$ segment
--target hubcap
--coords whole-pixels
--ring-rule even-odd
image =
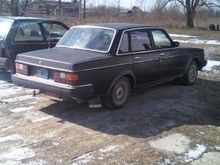
[[[189,80],[190,82],[194,82],[196,78],[197,72],[196,74],[197,70],[195,65],[193,65],[190,67],[189,74]]]
[[[122,87],[123,86],[121,86],[117,88],[116,91],[116,95],[117,99],[119,99],[123,97],[124,91]]]
[[[123,104],[126,100],[128,95],[128,87],[126,83],[125,82],[122,82],[118,83],[115,87],[115,88],[113,92],[113,99],[115,104],[119,105]]]

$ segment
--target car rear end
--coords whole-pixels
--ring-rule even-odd
[[[55,95],[59,97],[70,97],[76,99],[76,100],[87,99],[91,98],[93,94],[93,89],[92,84],[81,84],[80,80],[80,76],[79,73],[72,72],[70,68],[72,68],[71,64],[66,63],[66,64],[53,61],[38,60],[38,63],[42,63],[43,65],[31,63],[25,63],[24,61],[20,61],[16,60],[16,72],[17,73],[12,76],[12,80],[15,84],[35,89],[39,89],[44,92]],[[51,66],[58,66],[57,68],[53,67]],[[65,68],[63,69],[59,69],[59,65],[61,68]],[[49,64],[47,65],[44,64]]]
[[[0,18],[0,28],[1,26],[0,35],[0,69],[9,69],[10,65],[10,59],[9,61],[10,55],[10,51],[7,47],[7,39],[14,21],[12,19],[4,18]]]

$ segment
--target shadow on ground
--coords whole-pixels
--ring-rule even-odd
[[[98,109],[89,109],[88,105],[82,104],[81,105],[67,101],[58,101],[47,107],[40,110],[61,120],[58,122],[64,122],[66,121],[104,133],[114,135],[123,134],[134,137],[144,137],[151,136],[178,126],[186,124],[209,125],[213,125],[220,126],[220,82],[198,79],[197,83],[193,86],[181,86],[170,84],[159,86],[144,90],[130,97],[125,107],[122,109],[114,111],[110,111],[102,108]]]

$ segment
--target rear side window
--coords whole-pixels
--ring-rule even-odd
[[[22,22],[19,26],[16,33],[14,41],[43,41],[43,38],[42,33],[40,29],[40,26],[36,23],[38,22]]]
[[[2,21],[0,18],[0,29],[1,27],[0,34],[0,40],[4,39],[8,33],[12,25],[13,21],[7,20],[2,19]]]
[[[63,26],[59,24],[55,23],[43,23],[43,25],[47,39],[48,40],[59,40],[67,31],[66,27]]]
[[[152,33],[153,38],[156,49],[168,48],[172,47],[172,44],[170,40],[164,32],[160,30],[153,30]]]
[[[150,40],[149,33],[145,30],[140,30],[136,31],[131,31],[130,35],[131,41],[131,46],[132,52],[138,52],[151,50],[152,48]]]
[[[128,34],[129,33],[125,32],[122,37],[120,44],[119,51],[118,49],[118,54],[130,53],[129,52],[129,43]]]

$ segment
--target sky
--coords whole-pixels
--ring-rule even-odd
[[[145,11],[149,11],[154,5],[156,1],[157,0],[87,0],[87,4],[89,5],[96,6],[100,5],[113,6],[118,6],[118,2],[120,2],[120,7],[126,8],[130,8],[129,9],[133,7],[133,6],[137,6],[141,8],[141,9]]]

